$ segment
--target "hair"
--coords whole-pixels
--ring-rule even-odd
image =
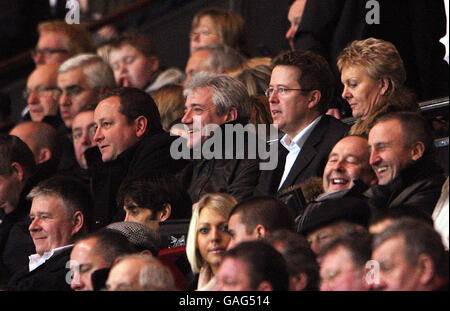
[[[116,87],[116,83],[115,81],[113,72],[111,68],[100,56],[93,54],[81,54],[73,57],[69,59],[62,63],[58,70],[58,73],[63,73],[79,68],[83,68],[83,72],[87,79],[87,82],[92,89],[97,89],[106,88],[111,89]]]
[[[311,249],[305,237],[297,233],[283,229],[274,232],[266,239],[268,243],[275,247],[276,244],[280,245],[281,253],[286,261],[288,272],[291,277],[299,274],[300,273],[305,273],[307,277],[308,283],[304,289],[307,291],[313,291],[318,290],[320,278],[319,271],[319,266],[316,260],[316,255]]]
[[[167,86],[175,85],[178,86],[182,86],[183,83],[186,77],[186,75],[180,70],[176,68],[170,68],[160,73],[156,79],[152,84],[146,91],[150,93],[151,93],[152,97],[154,93],[163,88]]]
[[[393,220],[393,221],[405,217],[417,219],[427,223],[433,226],[433,221],[430,215],[427,214],[418,209],[408,206],[403,207],[389,208],[378,208],[372,209],[371,214],[369,221],[369,226],[371,226],[382,222],[388,219]]]
[[[302,89],[307,90],[319,90],[321,94],[321,98],[316,108],[320,114],[324,114],[328,110],[334,94],[334,78],[328,63],[322,56],[311,51],[289,51],[281,54],[272,61],[272,66],[289,66],[297,68],[298,72],[298,82]]]
[[[426,119],[418,113],[410,112],[392,112],[390,113],[382,114],[376,119],[373,125],[370,129],[372,129],[376,124],[393,120],[396,120],[400,122],[402,131],[403,145],[405,147],[410,147],[415,143],[420,141],[424,144],[425,148],[424,157],[428,157],[436,155],[436,148],[434,144],[434,139],[432,130],[428,123]]]
[[[165,291],[172,291],[176,289],[175,282],[172,273],[169,268],[162,264],[160,260],[150,255],[140,253],[142,254],[134,254],[126,255],[119,257],[111,268],[112,269],[119,263],[127,259],[135,259],[142,260],[145,264],[139,272],[139,282],[140,290]]]
[[[365,120],[359,119],[352,127],[351,134],[368,134],[366,131],[373,122],[374,119],[378,114],[393,111],[400,111],[405,110],[419,112],[419,107],[415,100],[415,96],[404,85],[406,78],[406,73],[403,61],[397,49],[392,43],[379,39],[369,38],[364,40],[357,40],[350,43],[347,47],[343,49],[338,59],[337,65],[340,71],[349,66],[359,66],[363,68],[365,72],[372,80],[377,81],[383,79],[387,79],[389,84],[388,88],[384,95],[374,108],[370,115],[366,116]]]
[[[120,233],[116,231],[104,228],[97,231],[83,235],[75,243],[77,244],[83,241],[91,239],[95,239],[96,242],[94,248],[93,246],[93,251],[97,254],[106,262],[108,266],[112,265],[117,257],[127,254],[131,254],[137,252],[133,245],[129,242],[127,238]]]
[[[66,176],[54,176],[41,182],[31,190],[27,197],[30,201],[37,197],[44,196],[55,196],[61,198],[67,217],[70,218],[79,210],[84,215],[84,228],[86,229],[89,222],[89,209],[91,209],[93,205],[93,199],[84,183],[75,178]],[[80,233],[84,233],[82,228]]]
[[[269,103],[267,97],[258,95],[259,96],[251,96],[250,99],[252,109],[249,121],[249,123],[257,125],[262,124],[271,125],[273,122],[272,116],[271,116]],[[267,126],[267,133],[271,129]]]
[[[199,25],[201,19],[206,16],[210,17],[213,23],[215,30],[217,33],[223,44],[229,46],[237,51],[244,52],[247,44],[245,20],[238,14],[230,10],[226,10],[215,8],[208,8],[196,13],[192,21],[191,32]]]
[[[79,110],[77,114],[81,113],[82,112],[94,112],[98,104],[99,103],[93,102],[95,103],[89,103],[85,105]]]
[[[250,68],[246,68],[241,71],[236,72],[231,75],[243,83],[246,87],[248,91],[250,96],[256,96],[260,95],[265,96],[265,92],[269,86],[271,75],[271,67],[264,65],[259,65]]]
[[[212,99],[216,109],[217,115],[221,116],[227,113],[232,107],[236,108],[239,118],[249,118],[251,114],[251,107],[249,95],[244,85],[239,81],[229,76],[222,74],[216,74],[204,72],[199,72],[193,77],[185,88],[183,93],[185,97],[189,96],[195,89],[202,88],[209,88],[212,92]]]
[[[241,214],[241,222],[245,225],[247,235],[253,232],[257,225],[262,225],[267,231],[272,232],[282,229],[293,230],[295,225],[294,220],[294,216],[290,209],[287,205],[273,197],[269,196],[258,196],[244,200],[237,204],[230,213],[229,218],[233,215],[237,214]]]
[[[250,241],[241,243],[224,253],[223,260],[230,258],[237,260],[240,260],[246,263],[247,267],[247,272],[252,290],[256,290],[261,283],[265,281],[269,282],[271,284],[273,291],[287,291],[289,288],[289,276],[285,260],[281,254],[275,250],[272,246],[265,242],[259,241]]]
[[[229,194],[221,193],[210,193],[202,196],[194,208],[190,222],[187,236],[186,247],[186,253],[193,273],[199,273],[200,270],[204,263],[197,246],[197,232],[200,213],[204,208],[209,208],[214,210],[227,219],[228,219],[231,210],[237,203],[236,199]]]
[[[208,64],[209,72],[216,73],[222,73],[232,71],[242,67],[246,61],[245,57],[235,50],[225,45],[221,44],[212,44],[210,45],[200,47],[195,51],[208,51],[210,52],[209,56],[207,60]]]
[[[171,206],[171,218],[189,218],[191,213],[191,200],[186,190],[174,176],[168,173],[159,173],[149,177],[145,177],[124,181],[121,185],[118,192],[117,199],[118,207],[122,208],[126,200],[130,199],[141,208],[146,208],[151,210],[154,217],[156,217],[156,213],[163,210],[169,203]]]
[[[128,32],[122,34],[116,38],[109,42],[109,51],[108,58],[110,53],[110,52],[116,49],[120,48],[125,45],[129,45],[133,47],[147,57],[152,56],[158,57],[156,47],[149,37],[143,34],[132,32]]]
[[[162,127],[165,131],[169,131],[174,122],[178,120],[183,117],[185,105],[184,107],[185,100],[183,94],[183,87],[179,85],[172,84],[164,86],[152,93],[152,97],[157,105],[161,118]]]
[[[147,125],[146,134],[156,134],[163,131],[159,111],[152,97],[144,91],[136,88],[128,87],[120,87],[107,91],[100,96],[99,102],[110,97],[119,97],[120,103],[119,112],[125,116],[130,124],[140,116],[144,116],[147,120]]]
[[[372,237],[369,233],[364,231],[356,232],[349,235],[339,235],[323,246],[321,248],[318,255],[318,259],[320,260],[330,253],[341,247],[345,248],[350,254],[354,266],[359,269],[364,269],[367,261],[370,260],[372,251],[371,245]]]
[[[83,26],[74,24],[67,24],[66,22],[58,20],[54,20],[50,21],[41,22],[38,26],[38,31],[40,35],[45,31],[49,31],[62,33],[66,38],[66,44],[67,48],[72,55],[83,53],[91,53],[94,49],[91,36],[89,32]]]
[[[27,145],[19,138],[12,135],[0,134],[0,175],[9,175],[13,172],[12,165],[13,161],[19,163],[27,175],[31,176],[36,170],[36,165],[33,153]]]
[[[387,240],[398,237],[404,239],[405,253],[403,256],[410,265],[416,265],[419,257],[421,254],[425,254],[431,257],[437,276],[448,279],[449,275],[448,254],[445,250],[440,234],[434,230],[432,226],[418,220],[405,218],[402,218],[394,221],[389,227],[385,229],[382,233],[375,235],[372,246],[373,251],[374,250]]]

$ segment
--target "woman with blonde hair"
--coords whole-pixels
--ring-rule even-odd
[[[193,212],[189,227],[186,245],[186,249],[187,257],[194,275],[198,276],[198,281],[195,287],[198,290],[211,290],[215,285],[215,276],[220,265],[224,253],[231,238],[228,232],[227,226],[229,214],[237,202],[232,196],[224,193],[216,193],[214,194],[205,194],[193,207]]]
[[[364,40],[354,41],[345,48],[341,53],[338,59],[337,65],[341,73],[341,80],[344,86],[342,96],[349,104],[353,115],[357,120],[350,130],[350,135],[368,135],[368,130],[378,115],[388,112],[399,111],[410,111],[419,112],[419,107],[414,96],[404,85],[406,78],[406,74],[402,59],[396,47],[392,43],[382,40],[373,38],[369,38]]]
[[[162,127],[165,131],[169,132],[171,127],[176,121],[180,121],[183,116],[185,107],[184,104],[183,88],[181,85],[171,84],[162,87],[151,94],[158,108],[161,118]]]

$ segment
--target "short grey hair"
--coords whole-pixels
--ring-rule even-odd
[[[239,118],[249,118],[251,114],[251,103],[249,94],[244,84],[236,79],[224,74],[217,74],[202,72],[198,72],[190,81],[183,93],[186,98],[197,89],[202,88],[210,88],[212,92],[212,96],[213,102],[216,108],[217,115],[221,116],[227,113],[231,108],[235,107]]]
[[[221,44],[212,44],[210,45],[204,46],[197,48],[195,52],[202,51],[202,50],[210,52],[207,62],[210,72],[217,73],[222,73],[228,71],[236,70],[243,66],[246,60],[245,57],[235,50],[225,45]]]
[[[58,73],[63,73],[82,67],[83,69],[83,73],[86,75],[88,84],[92,89],[99,88],[107,88],[111,89],[116,87],[116,83],[115,81],[114,74],[109,64],[104,61],[102,57],[94,54],[80,54],[70,58],[61,64],[59,68]]]

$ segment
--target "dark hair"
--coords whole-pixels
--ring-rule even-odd
[[[95,239],[96,243],[94,247],[94,252],[100,256],[110,267],[116,258],[123,255],[127,254],[131,254],[136,252],[136,250],[132,244],[128,240],[125,236],[118,232],[110,229],[103,228],[99,230],[82,236],[75,242],[78,243],[90,239]]]
[[[408,206],[401,206],[394,208],[375,208],[371,210],[371,216],[369,220],[369,226],[374,225],[388,219],[395,220],[405,217],[413,218],[418,219],[431,225],[433,225],[433,221],[430,215],[418,209]]]
[[[124,45],[129,45],[135,48],[140,52],[146,56],[157,56],[157,51],[155,46],[151,39],[146,35],[134,32],[129,32],[123,33],[121,35],[109,42],[111,49],[116,49],[121,47]]]
[[[247,270],[250,281],[250,286],[254,291],[262,282],[266,281],[270,283],[274,291],[287,291],[289,288],[289,275],[287,269],[286,262],[281,254],[275,250],[272,246],[265,242],[259,241],[249,241],[240,243],[225,253],[222,262],[227,258],[244,261],[247,265]]]
[[[98,104],[98,102],[92,102],[94,103],[89,103],[84,106],[79,110],[77,114],[82,113],[80,112],[95,111],[96,108]]]
[[[406,218],[403,218],[396,220],[381,233],[374,236],[372,248],[375,249],[387,240],[398,237],[402,237],[405,242],[405,252],[404,257],[411,266],[417,264],[418,258],[421,254],[426,254],[431,257],[437,275],[448,280],[449,274],[448,253],[445,249],[440,234],[435,231],[433,227],[419,220]]]
[[[31,200],[42,195],[53,195],[61,198],[64,203],[64,207],[66,210],[67,215],[71,216],[77,211],[81,211],[84,217],[84,225],[86,229],[89,223],[90,210],[93,206],[93,200],[89,190],[83,182],[75,178],[67,176],[59,176],[57,175],[40,182],[37,186],[34,187],[28,195],[27,198]]]
[[[286,261],[288,272],[291,277],[302,273],[306,274],[308,283],[304,289],[307,291],[313,291],[318,290],[319,286],[320,276],[319,271],[320,269],[316,259],[316,255],[311,249],[305,237],[297,233],[285,229],[281,230],[278,230],[273,233],[265,240],[273,246],[276,244],[280,245],[280,248],[277,248],[281,253]]]
[[[241,214],[241,221],[246,227],[246,231],[249,235],[255,228],[259,224],[263,226],[270,232],[281,229],[293,230],[295,225],[294,221],[294,217],[291,211],[287,205],[271,196],[258,196],[244,200],[235,206],[230,213],[229,218],[235,214]]]
[[[156,104],[151,96],[144,91],[136,88],[128,87],[120,87],[105,92],[100,98],[98,102],[110,97],[119,97],[120,103],[119,112],[123,114],[127,119],[129,123],[131,123],[140,116],[144,116],[147,120],[147,125],[146,134],[154,134],[163,132],[160,115]]]
[[[20,164],[26,173],[32,175],[36,169],[36,166],[33,154],[29,147],[19,138],[15,136],[11,135],[2,134],[0,137],[0,175],[10,175],[12,172],[11,163],[16,162]]]
[[[408,147],[415,143],[419,141],[423,143],[425,147],[424,157],[434,155],[436,152],[434,142],[433,133],[431,128],[427,121],[423,116],[418,113],[414,112],[393,112],[389,113],[383,114],[376,118],[374,123],[370,129],[372,129],[376,124],[392,120],[396,120],[400,122],[402,131],[403,139],[403,146]]]
[[[345,235],[339,235],[323,246],[320,250],[318,257],[319,259],[322,258],[339,247],[343,247],[350,252],[352,260],[355,267],[362,269],[364,268],[367,261],[370,260],[372,251],[371,246],[372,239],[370,233],[364,231],[360,231]]]
[[[141,208],[146,208],[152,210],[152,216],[156,217],[156,213],[163,210],[167,204],[171,204],[171,219],[178,218],[190,218],[192,207],[192,202],[186,190],[173,175],[166,173],[159,173],[147,177],[124,181],[121,185],[118,192],[117,199],[118,207],[122,208],[127,198],[130,199]]]
[[[311,51],[288,51],[277,56],[272,62],[273,67],[278,66],[291,66],[298,69],[298,82],[303,90],[319,90],[321,94],[320,100],[317,106],[319,113],[324,114],[328,109],[334,93],[334,78],[328,63],[322,56]]]

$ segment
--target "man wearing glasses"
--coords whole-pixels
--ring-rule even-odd
[[[278,149],[278,165],[273,171],[261,171],[260,181],[256,193],[272,194],[283,192],[292,186],[299,185],[307,179],[316,176],[322,176],[329,154],[336,142],[346,135],[349,127],[340,121],[325,114],[331,101],[333,92],[333,77],[328,64],[324,58],[312,52],[291,51],[280,55],[273,61],[274,67],[266,94],[269,99],[271,114],[273,118],[273,123],[285,134],[278,142],[282,145]]]

